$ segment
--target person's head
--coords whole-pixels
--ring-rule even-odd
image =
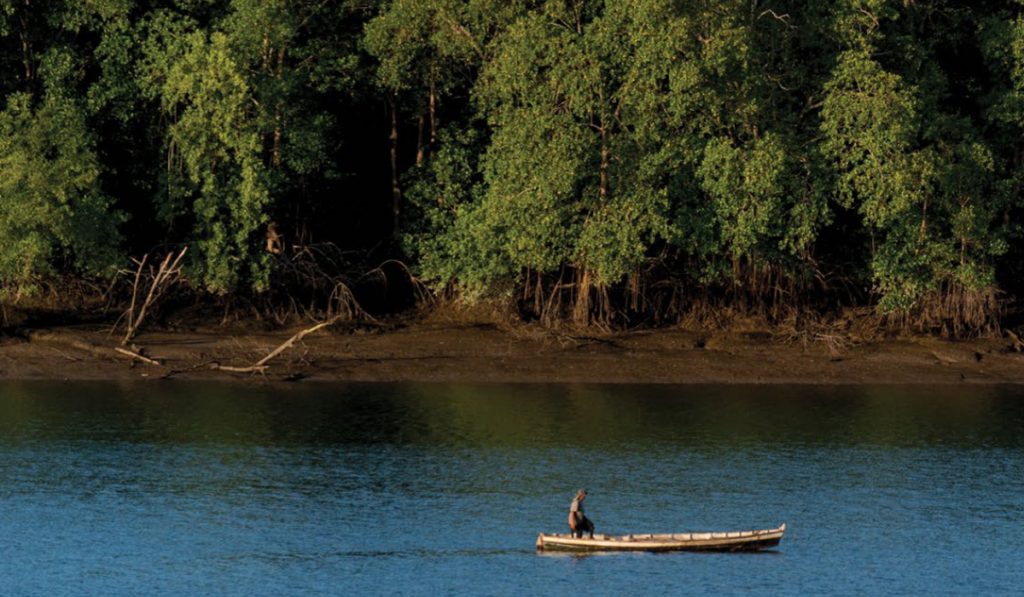
[[[581,500],[585,499],[587,493],[586,489],[580,488],[582,489],[579,489],[576,495],[576,499]]]

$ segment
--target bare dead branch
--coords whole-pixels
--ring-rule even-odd
[[[264,373],[269,367],[268,363],[286,350],[290,348],[300,341],[306,336],[331,325],[342,319],[339,315],[332,318],[300,331],[287,340],[254,364],[250,366],[231,366],[215,364],[211,367],[217,370],[241,373]]]
[[[246,366],[240,367],[215,364],[210,368],[221,371],[240,373],[264,373],[268,367],[264,366]]]
[[[784,14],[777,14],[773,9],[767,9],[758,15],[757,19],[759,19],[767,15],[785,24],[787,28],[795,28],[790,22],[790,16],[788,13]]]
[[[867,17],[871,22],[868,28],[869,33],[875,30],[880,26],[880,22],[878,17],[874,14],[863,8],[858,9],[858,11]]]
[[[138,266],[134,278],[131,304],[126,314],[127,321],[126,332],[121,341],[121,346],[125,346],[134,338],[145,319],[146,315],[162,294],[180,278],[181,264],[183,258],[187,251],[186,246],[175,256],[173,252],[168,253],[154,273],[151,268],[148,291],[145,298],[139,306],[138,301],[140,285],[143,279],[143,274],[148,258],[148,254],[138,261]]]
[[[150,254],[147,253],[138,264],[133,282],[131,303],[127,312],[126,313],[128,320],[127,326],[129,331],[134,329],[135,311],[139,286],[139,282],[146,263]],[[121,343],[123,344],[127,342],[127,338]]]
[[[118,353],[150,365],[158,366],[162,366],[162,363],[154,359],[152,359],[141,354],[121,347],[115,347],[114,350]]]

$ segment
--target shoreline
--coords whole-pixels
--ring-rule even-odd
[[[724,332],[708,334],[671,328],[596,336],[555,334],[526,326],[507,328],[488,323],[416,323],[388,331],[328,330],[309,335],[268,363],[264,373],[237,373],[211,369],[216,364],[237,367],[251,366],[283,343],[299,329],[265,332],[219,330],[143,332],[135,343],[162,365],[142,364],[114,351],[117,341],[101,326],[70,326],[31,330],[18,337],[0,337],[0,380],[92,380],[115,381],[169,379],[241,382],[361,382],[680,384],[909,385],[990,384],[1024,384],[1024,354],[1010,350],[1008,339],[949,341],[921,336],[849,344],[838,349],[819,343],[782,342],[763,332]]]

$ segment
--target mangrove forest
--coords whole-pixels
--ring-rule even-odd
[[[884,325],[950,336],[981,335],[1018,322],[1024,289],[1024,0],[838,0],[823,2],[780,0],[0,0],[0,301],[6,310],[56,299],[122,305],[161,261],[180,266],[180,280],[165,300],[324,318],[341,312],[392,313],[426,302],[437,306],[497,300],[526,320],[618,327],[670,325],[719,313],[754,313],[776,323],[868,312]]]

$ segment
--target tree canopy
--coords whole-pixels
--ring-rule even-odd
[[[613,324],[672,320],[698,305],[754,309],[779,319],[799,311],[869,306],[896,322],[961,335],[991,330],[1024,289],[1022,168],[1024,129],[1024,1],[988,0],[967,4],[950,0],[840,0],[828,3],[758,0],[143,0],[50,1],[0,0],[0,288],[11,298],[62,276],[108,278],[133,255],[189,244],[189,279],[197,290],[216,296],[268,293],[303,256],[327,269],[355,256],[400,259],[435,291],[517,299],[524,316]]]

